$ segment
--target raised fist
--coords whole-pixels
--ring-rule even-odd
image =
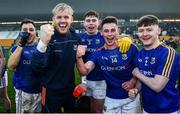
[[[54,30],[53,26],[49,24],[44,24],[46,25],[42,25],[40,28],[40,39],[43,43],[47,45],[51,39],[52,35],[54,34]]]
[[[78,45],[76,56],[78,58],[79,58],[85,55],[85,54],[87,47],[86,45]]]
[[[30,33],[26,32],[20,32],[18,36],[19,41],[18,45],[21,47],[24,47],[27,42],[28,39],[30,35]]]

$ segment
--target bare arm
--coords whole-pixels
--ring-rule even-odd
[[[77,66],[78,70],[82,77],[83,76],[87,75],[94,69],[95,65],[92,61],[87,61],[85,64],[84,62],[82,58],[83,57],[79,58],[76,58],[77,62]]]
[[[137,80],[137,78],[136,77],[132,77],[131,79],[123,83],[122,86],[126,91],[130,91],[129,90],[135,87]]]
[[[144,75],[140,72],[138,68],[135,68],[133,71],[133,75],[138,78],[138,79],[149,87],[156,92],[161,92],[164,88],[168,82],[170,80],[168,78],[163,76],[157,75],[154,76],[154,78],[151,78]]]
[[[14,70],[17,66],[19,63],[22,52],[23,48],[19,46],[15,49],[15,50],[10,56],[8,62],[8,68],[13,69]]]
[[[83,45],[79,45],[77,49],[76,58],[77,62],[77,66],[78,70],[82,77],[83,76],[84,76],[88,74],[94,69],[95,65],[92,61],[87,61],[85,64],[82,58],[85,54],[87,46]]]

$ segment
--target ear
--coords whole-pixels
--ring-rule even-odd
[[[55,16],[53,16],[52,19],[52,21],[55,21]]]
[[[100,27],[102,20],[99,19],[98,23],[98,27],[99,25]]]
[[[38,37],[38,32],[36,32],[36,37]]]
[[[71,21],[73,22],[74,18],[72,15]]]
[[[121,28],[122,27],[118,26],[118,33],[121,34],[122,30],[121,32]]]
[[[101,20],[99,20],[98,23],[98,30],[102,29],[101,28]]]
[[[159,26],[158,28],[158,34],[162,33],[161,32],[161,28]]]

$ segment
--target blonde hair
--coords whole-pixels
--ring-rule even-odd
[[[58,4],[54,7],[52,11],[53,15],[56,15],[59,11],[62,12],[65,10],[67,10],[70,15],[73,15],[74,12],[71,6],[70,6],[65,3],[60,3]]]

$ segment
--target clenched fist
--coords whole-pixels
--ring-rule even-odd
[[[138,93],[138,89],[137,88],[133,88],[135,89],[132,89],[128,91],[128,95],[130,99],[135,99]]]
[[[78,58],[79,58],[85,55],[85,54],[87,47],[86,45],[78,45],[76,56]]]
[[[51,38],[54,33],[54,28],[49,24],[44,24],[46,25],[42,25],[40,28],[40,39],[43,43],[47,45],[51,39]]]

